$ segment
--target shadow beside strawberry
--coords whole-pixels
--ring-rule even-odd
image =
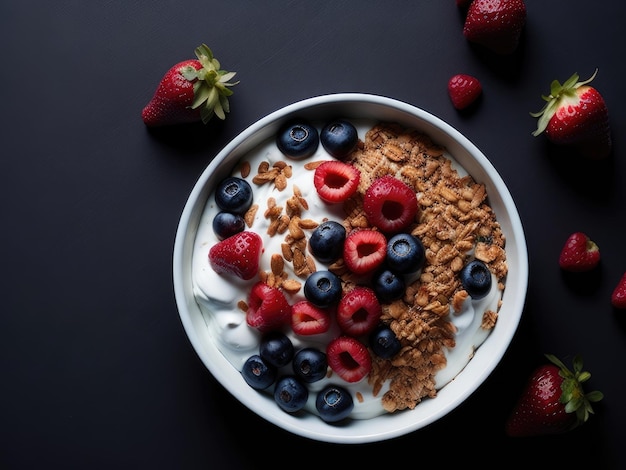
[[[606,203],[611,202],[615,199],[619,175],[615,170],[615,161],[613,157],[596,160],[592,160],[579,154],[570,147],[556,144],[544,139],[544,144],[542,151],[544,157],[553,169],[554,175],[568,185],[570,189],[585,199],[599,203]]]
[[[146,126],[146,130],[151,137],[163,144],[181,151],[183,153],[187,153],[191,154],[199,152],[206,153],[216,141],[223,139],[224,129],[226,122],[221,120],[213,120],[209,126],[200,122],[158,127],[150,127]]]

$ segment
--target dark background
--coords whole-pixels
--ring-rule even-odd
[[[0,142],[2,146],[2,309],[0,323],[0,467],[9,469],[58,468],[74,469],[145,468],[165,469],[252,468],[264,463],[315,469],[333,460],[359,469],[377,459],[392,469],[401,465],[459,467],[472,464],[498,469],[513,463],[536,466],[590,464],[595,468],[624,468],[626,313],[612,310],[609,295],[626,268],[624,241],[626,158],[624,68],[626,2],[573,0],[527,0],[528,20],[520,49],[511,57],[496,57],[470,45],[462,35],[463,15],[452,0],[386,1],[254,1],[132,0],[84,1],[4,0],[0,5],[0,40],[3,62],[0,78]],[[202,365],[187,339],[179,319],[172,288],[172,250],[178,221],[190,190],[212,157],[242,130],[270,112],[301,99],[336,92],[363,92],[388,96],[418,106],[452,124],[480,148],[498,169],[516,201],[526,232],[530,262],[528,297],[520,328],[500,366],[466,402],[437,423],[398,439],[364,445],[331,445],[293,436],[260,418],[232,398]],[[606,395],[587,425],[566,435],[527,439],[505,438],[503,424],[526,378],[545,353],[553,353],[568,362],[579,352],[592,376],[587,389],[600,389]],[[204,42],[210,46],[224,68],[238,73],[227,121],[151,132],[144,125],[139,115],[168,67],[193,55],[194,48]],[[528,112],[540,110],[552,79],[565,80],[576,71],[585,79],[600,69],[593,83],[607,101],[613,128],[614,156],[603,162],[582,161],[530,135],[536,123]],[[599,270],[590,276],[564,276],[558,266],[558,254],[569,233],[583,230],[599,244],[603,258]],[[445,92],[448,78],[459,71],[477,76],[483,84],[483,99],[472,113],[458,113]],[[288,460],[282,449],[294,451]]]

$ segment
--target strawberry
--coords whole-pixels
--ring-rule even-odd
[[[261,238],[257,233],[249,231],[241,231],[219,242],[211,247],[208,255],[210,264],[214,271],[220,274],[234,275],[244,280],[249,280],[258,274],[260,258],[263,250],[263,243]]]
[[[306,300],[301,300],[292,305],[291,312],[291,324],[293,332],[299,335],[305,336],[324,333],[329,330],[331,322],[331,314],[329,309],[325,308],[321,308]]]
[[[597,73],[597,69],[589,80],[579,81],[579,74],[573,74],[562,86],[556,79],[551,83],[550,94],[541,98],[547,102],[543,109],[530,115],[539,119],[537,128],[531,135],[536,136],[544,132],[548,140],[554,144],[569,146],[577,150],[579,154],[585,157],[595,159],[601,159],[606,157],[611,153],[612,145],[611,131],[607,106],[603,98],[597,89],[589,85]]]
[[[469,5],[463,29],[463,34],[468,41],[481,45],[497,54],[504,55],[512,54],[518,47],[521,35],[526,23],[526,7],[523,0],[475,0]]]
[[[280,289],[259,281],[252,288],[249,294],[248,301],[248,308],[246,314],[246,321],[249,326],[257,329],[262,333],[279,329],[291,322],[291,307]]]
[[[598,245],[593,241],[583,232],[575,232],[569,236],[561,251],[559,259],[559,265],[563,270],[573,272],[581,272],[588,271],[596,267],[600,261],[600,253]]]
[[[387,242],[385,236],[377,230],[365,229],[353,231],[344,241],[343,256],[344,262],[350,271],[356,274],[365,274],[373,271],[381,265],[385,259],[387,248]]]
[[[582,370],[582,360],[579,355],[573,358],[574,372],[570,371],[559,359],[552,355],[545,355],[551,363],[542,365],[536,369],[529,379],[525,388],[514,407],[505,424],[505,431],[508,436],[517,437],[556,434],[567,432],[583,424],[593,412],[590,402],[597,402],[603,398],[603,393],[596,391],[585,393],[582,384],[591,377],[590,373]]]
[[[314,185],[320,198],[324,201],[330,203],[336,203],[344,201],[354,194],[358,188],[360,177],[360,171],[352,165],[335,160],[322,163],[315,169],[314,176]]]
[[[365,377],[371,371],[371,357],[365,345],[353,337],[345,336],[339,336],[328,343],[326,351],[328,364],[333,371],[340,377],[347,382],[352,383],[357,382]]]
[[[405,183],[390,175],[386,175],[376,179],[366,190],[363,203],[365,215],[370,223],[384,232],[390,234],[402,231],[415,221],[418,210],[418,206],[416,192]]]
[[[226,113],[230,111],[228,97],[234,94],[230,88],[239,82],[229,82],[237,72],[229,72],[220,69],[220,64],[214,57],[208,46],[203,44],[194,50],[198,59],[191,59],[180,62],[170,68],[165,74],[159,84],[152,98],[142,111],[142,118],[145,124],[150,127],[163,126],[201,121],[206,124],[214,115],[223,120]]]
[[[467,108],[474,103],[478,99],[482,92],[482,86],[479,80],[472,76],[465,74],[456,74],[449,79],[448,84],[448,93],[454,107],[459,110]]]
[[[612,293],[611,300],[612,306],[618,309],[626,309],[626,273],[624,273],[618,282]]]
[[[359,336],[369,334],[379,323],[380,318],[382,314],[382,308],[373,290],[364,286],[357,286],[343,296],[338,305],[336,317],[340,329],[346,334],[353,336]]]
[[[455,0],[456,2],[457,7],[461,8],[465,8],[469,6],[472,0]]]

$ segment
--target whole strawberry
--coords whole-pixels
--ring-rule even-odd
[[[600,251],[598,245],[583,232],[575,232],[569,236],[561,251],[559,258],[559,265],[563,270],[573,272],[581,272],[588,271],[596,267],[600,261]]]
[[[203,44],[194,50],[197,58],[179,62],[168,70],[159,84],[152,98],[142,111],[142,118],[145,124],[150,127],[164,126],[202,121],[205,125],[214,115],[223,120],[226,113],[230,111],[228,97],[234,94],[230,88],[239,82],[229,82],[236,73],[221,70],[219,63],[208,46]]]
[[[556,434],[567,432],[583,424],[593,412],[590,402],[598,402],[604,397],[600,391],[585,393],[582,384],[591,377],[590,373],[582,370],[582,360],[580,356],[575,356],[573,361],[574,371],[570,371],[559,359],[552,355],[546,355],[550,363],[537,368],[531,376],[505,424],[505,431],[508,436],[515,437],[523,437]]]
[[[263,242],[261,238],[257,233],[249,231],[243,231],[237,233],[218,242],[210,248],[208,256],[209,262],[214,271],[221,275],[225,275],[234,276],[244,280],[250,280],[258,274],[260,259],[263,249]]]
[[[478,99],[482,92],[482,86],[479,80],[475,77],[465,74],[456,74],[449,79],[448,84],[448,93],[454,107],[459,110],[466,109]]]
[[[478,44],[500,55],[512,54],[518,48],[522,32],[525,26],[527,13],[525,4],[523,0],[475,0],[469,5],[463,29],[464,36],[470,42]]]
[[[612,141],[608,110],[602,95],[593,87],[589,85],[597,73],[597,69],[589,80],[579,81],[579,74],[574,74],[562,85],[556,79],[551,83],[550,94],[541,97],[547,102],[543,109],[536,113],[529,113],[534,117],[539,118],[537,128],[533,133],[534,137],[544,132],[549,141],[558,145],[568,145],[577,150],[582,156],[594,159],[601,159],[606,157],[611,153]]]
[[[611,298],[611,303],[615,308],[620,309],[626,309],[626,273],[624,273],[613,290]]]

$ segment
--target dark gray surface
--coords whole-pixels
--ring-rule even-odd
[[[570,0],[527,0],[528,22],[520,49],[513,57],[497,58],[469,45],[462,36],[463,17],[453,0],[293,2],[129,1],[86,2],[4,1],[0,6],[0,38],[4,57],[0,82],[0,141],[2,145],[3,283],[0,350],[0,467],[10,469],[51,468],[252,468],[261,463],[317,468],[333,457],[357,469],[377,458],[394,467],[410,461],[417,468],[446,464],[446,468],[478,463],[494,469],[513,462],[519,465],[594,462],[594,468],[626,468],[623,449],[626,381],[621,360],[626,356],[624,312],[613,312],[609,300],[613,287],[626,268],[623,228],[626,217],[624,182],[626,174],[622,72],[625,2]],[[402,438],[364,446],[335,446],[294,437],[251,413],[227,393],[204,368],[189,343],[179,320],[172,289],[172,250],[177,223],[189,192],[211,158],[238,133],[266,114],[300,99],[335,92],[368,92],[403,100],[441,117],[462,132],[487,155],[510,188],[526,230],[530,261],[529,289],[522,324],[504,360],[479,390],[443,420]],[[588,388],[601,389],[606,396],[586,426],[570,434],[547,438],[517,440],[504,437],[503,423],[527,376],[546,351],[567,360],[579,352],[593,375]],[[178,61],[193,57],[193,49],[204,41],[226,68],[239,74],[227,121],[175,130],[147,131],[139,116],[165,70]],[[599,68],[594,84],[607,100],[614,133],[614,157],[602,163],[581,162],[531,136],[535,122],[527,113],[538,110],[553,78],[563,81],[576,71],[585,79]],[[602,266],[594,278],[562,276],[556,260],[566,237],[573,231],[586,231],[601,246]],[[469,116],[454,110],[445,91],[448,78],[456,72],[475,74],[483,82],[484,98]],[[273,451],[296,448],[296,462],[277,457]]]

